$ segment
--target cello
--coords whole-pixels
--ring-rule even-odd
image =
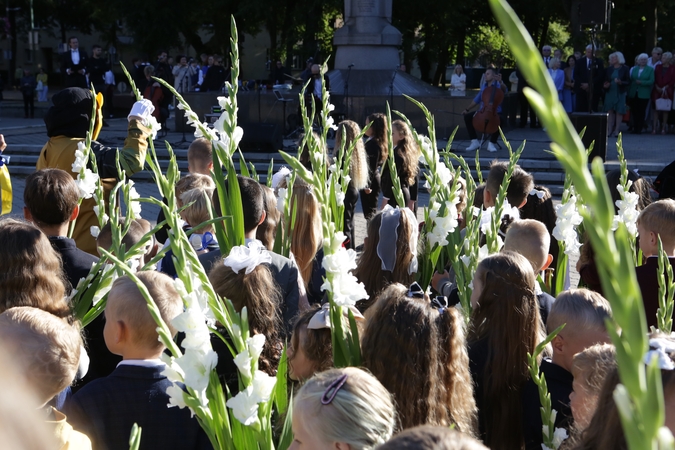
[[[498,109],[504,99],[504,93],[501,88],[493,85],[494,81],[499,81],[501,84],[501,79],[497,80],[493,79],[488,82],[489,84],[484,90],[481,96],[482,106],[475,114],[472,120],[473,125],[476,131],[485,134],[492,134],[498,131],[500,124],[500,118],[498,113]],[[495,71],[495,78],[497,74]]]

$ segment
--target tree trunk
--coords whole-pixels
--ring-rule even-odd
[[[12,87],[14,84],[14,75],[16,70],[17,52],[17,42],[16,19],[16,12],[12,8],[8,8],[9,24],[10,30],[11,54],[9,70],[9,83]]]
[[[649,0],[645,6],[645,15],[646,19],[645,26],[645,47],[651,56],[651,49],[658,44],[658,11],[657,0]]]
[[[457,44],[456,59],[456,64],[461,64],[464,69],[465,65],[465,49],[466,33],[466,29],[463,29],[461,33]]]

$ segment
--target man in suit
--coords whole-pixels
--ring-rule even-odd
[[[70,37],[68,41],[69,49],[62,55],[61,68],[65,82],[65,87],[75,87],[88,88],[86,79],[87,67],[87,53],[83,50],[79,49],[79,42],[77,37]]]
[[[551,54],[552,50],[551,46],[547,45],[546,45],[542,47],[542,57],[545,64],[547,68],[549,67],[549,63],[552,58]]]
[[[574,75],[574,89],[576,96],[576,112],[593,112],[597,112],[600,99],[602,95],[604,76],[604,66],[603,61],[599,58],[593,56],[593,45],[587,45],[585,52],[585,56],[578,60],[575,66]]]
[[[286,337],[290,338],[295,317],[299,311],[299,304],[308,305],[303,282],[295,262],[281,255],[268,251],[272,259],[270,264],[265,263],[271,271],[273,277],[278,285],[283,298],[283,303],[280,307],[280,315],[283,319],[287,333]],[[264,193],[259,183],[248,177],[237,176],[241,193],[246,241],[255,240],[258,227],[265,219],[264,200]],[[207,274],[215,262],[222,257],[220,250],[215,250],[198,256]],[[214,214],[218,216],[222,215],[217,191],[213,193]],[[303,286],[301,299],[300,286]]]

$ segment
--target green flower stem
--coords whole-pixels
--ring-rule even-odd
[[[589,207],[582,212],[591,243],[596,251],[596,259],[605,295],[612,305],[614,321],[608,325],[608,331],[617,350],[617,359],[622,387],[617,389],[619,409],[626,439],[630,450],[652,450],[658,447],[657,434],[664,423],[663,391],[660,382],[660,372],[651,364],[646,370],[642,359],[647,349],[647,329],[644,311],[634,269],[633,259],[625,225],[620,225],[616,235],[610,233],[614,212],[602,162],[598,157],[593,163],[590,172],[587,166],[587,155],[580,139],[558,99],[557,92],[536,47],[531,38],[511,7],[502,0],[489,0],[494,13],[505,34],[516,60],[520,61],[523,74],[533,89],[526,89],[525,94],[553,141],[551,147],[556,157],[572,178],[575,187]]]
[[[672,267],[669,261],[668,254],[664,251],[662,242],[660,236],[658,238],[658,287],[659,308],[657,311],[657,322],[659,331],[667,334],[671,334],[673,322],[672,318],[675,301],[673,297],[675,293],[675,284]]]

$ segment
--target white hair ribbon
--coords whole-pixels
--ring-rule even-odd
[[[232,248],[228,256],[223,260],[223,264],[231,268],[235,273],[239,273],[242,269],[246,269],[245,273],[248,274],[256,268],[259,264],[272,262],[272,258],[268,251],[264,248],[260,241],[252,240],[245,246],[236,246]]]
[[[282,180],[291,175],[291,172],[287,167],[283,166],[273,175],[272,180],[272,189],[276,189],[278,187]]]
[[[418,230],[417,221],[413,213],[407,208],[402,209],[398,207],[394,208],[387,204],[381,212],[382,216],[379,232],[379,239],[377,249],[377,254],[381,261],[381,269],[393,272],[395,266],[397,254],[398,230],[400,219],[400,215],[402,211],[407,215],[412,231],[410,238],[410,246],[413,257],[408,268],[408,273],[411,274],[416,272],[418,268],[417,253]]]
[[[545,195],[545,191],[536,189],[532,189],[529,194],[530,195],[536,195],[539,199],[543,199]]]
[[[320,309],[313,316],[307,326],[308,329],[331,329],[330,310],[330,303],[324,303]],[[342,309],[343,313],[343,316],[348,317],[348,311],[352,311],[355,321],[361,321],[365,320],[363,316],[355,306],[347,306]]]
[[[654,338],[649,340],[650,350],[644,355],[644,364],[650,364],[652,360],[656,358],[658,363],[658,367],[662,370],[675,370],[675,365],[669,354],[675,352],[675,342],[667,339],[659,338]]]

